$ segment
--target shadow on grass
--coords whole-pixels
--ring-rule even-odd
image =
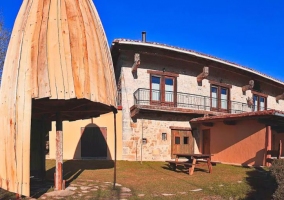
[[[84,170],[92,170],[109,169],[114,167],[114,161],[104,160],[69,160],[63,163],[63,178],[66,182],[65,181],[65,186],[67,187],[75,180],[79,177]],[[54,179],[55,167],[52,167],[52,168],[46,171],[46,180],[43,181],[39,179],[31,179],[31,197],[35,198],[39,198],[41,196],[49,190],[54,187]]]
[[[251,188],[249,193],[247,195],[246,200],[267,200],[272,199],[272,196],[276,189],[277,189],[277,185],[275,180],[274,177],[272,177],[270,172],[264,169],[259,167],[255,167],[255,170],[249,171],[247,173],[248,177],[246,179],[247,183],[249,184]]]

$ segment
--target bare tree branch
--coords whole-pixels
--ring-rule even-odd
[[[0,83],[2,79],[2,77],[3,67],[5,59],[7,48],[9,43],[10,35],[10,31],[6,30],[4,26],[4,21],[2,16],[0,14]]]

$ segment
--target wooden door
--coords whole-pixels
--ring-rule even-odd
[[[202,153],[205,154],[209,154],[211,153],[210,148],[210,129],[207,129],[202,131],[203,135],[203,143],[202,148],[203,146]]]
[[[82,133],[81,140],[81,157],[93,158],[106,158],[107,156],[107,130],[106,128],[92,127],[84,127],[86,128],[81,128]]]
[[[187,154],[194,153],[194,139],[191,131],[183,130],[172,130],[171,148],[171,152],[172,158],[174,158],[173,154],[178,154],[176,153],[183,154]]]

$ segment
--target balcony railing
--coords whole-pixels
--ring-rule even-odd
[[[249,112],[254,111],[255,106],[248,106],[247,103],[243,103],[234,101],[218,99],[207,96],[195,95],[197,94],[182,93],[178,92],[175,96],[173,92],[167,92],[167,90],[164,94],[159,90],[154,90],[139,88],[134,93],[134,105],[152,105],[161,106],[174,107],[192,109],[197,110],[214,111],[218,112],[237,113]],[[262,107],[261,110],[265,110]]]

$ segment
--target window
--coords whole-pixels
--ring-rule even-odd
[[[175,144],[180,144],[180,137],[175,137]]]
[[[176,97],[176,77],[173,76],[173,77],[167,75],[163,75],[157,74],[158,75],[152,74],[151,73],[150,80],[150,100],[151,104],[168,105],[174,105]]]
[[[162,140],[165,141],[167,140],[167,133],[162,133]]]
[[[184,144],[189,144],[189,137],[184,137]]]
[[[252,110],[255,111],[262,111],[267,109],[266,98],[267,97],[261,96],[258,94],[253,94],[253,106]]]
[[[151,78],[151,98],[152,96],[151,100],[154,101],[160,101],[160,93],[161,87],[160,89],[161,81],[161,77],[153,76]]]
[[[227,111],[229,108],[229,88],[217,85],[211,85],[211,110],[223,111]]]
[[[142,138],[142,142],[143,144],[147,144],[147,139],[146,138]]]

